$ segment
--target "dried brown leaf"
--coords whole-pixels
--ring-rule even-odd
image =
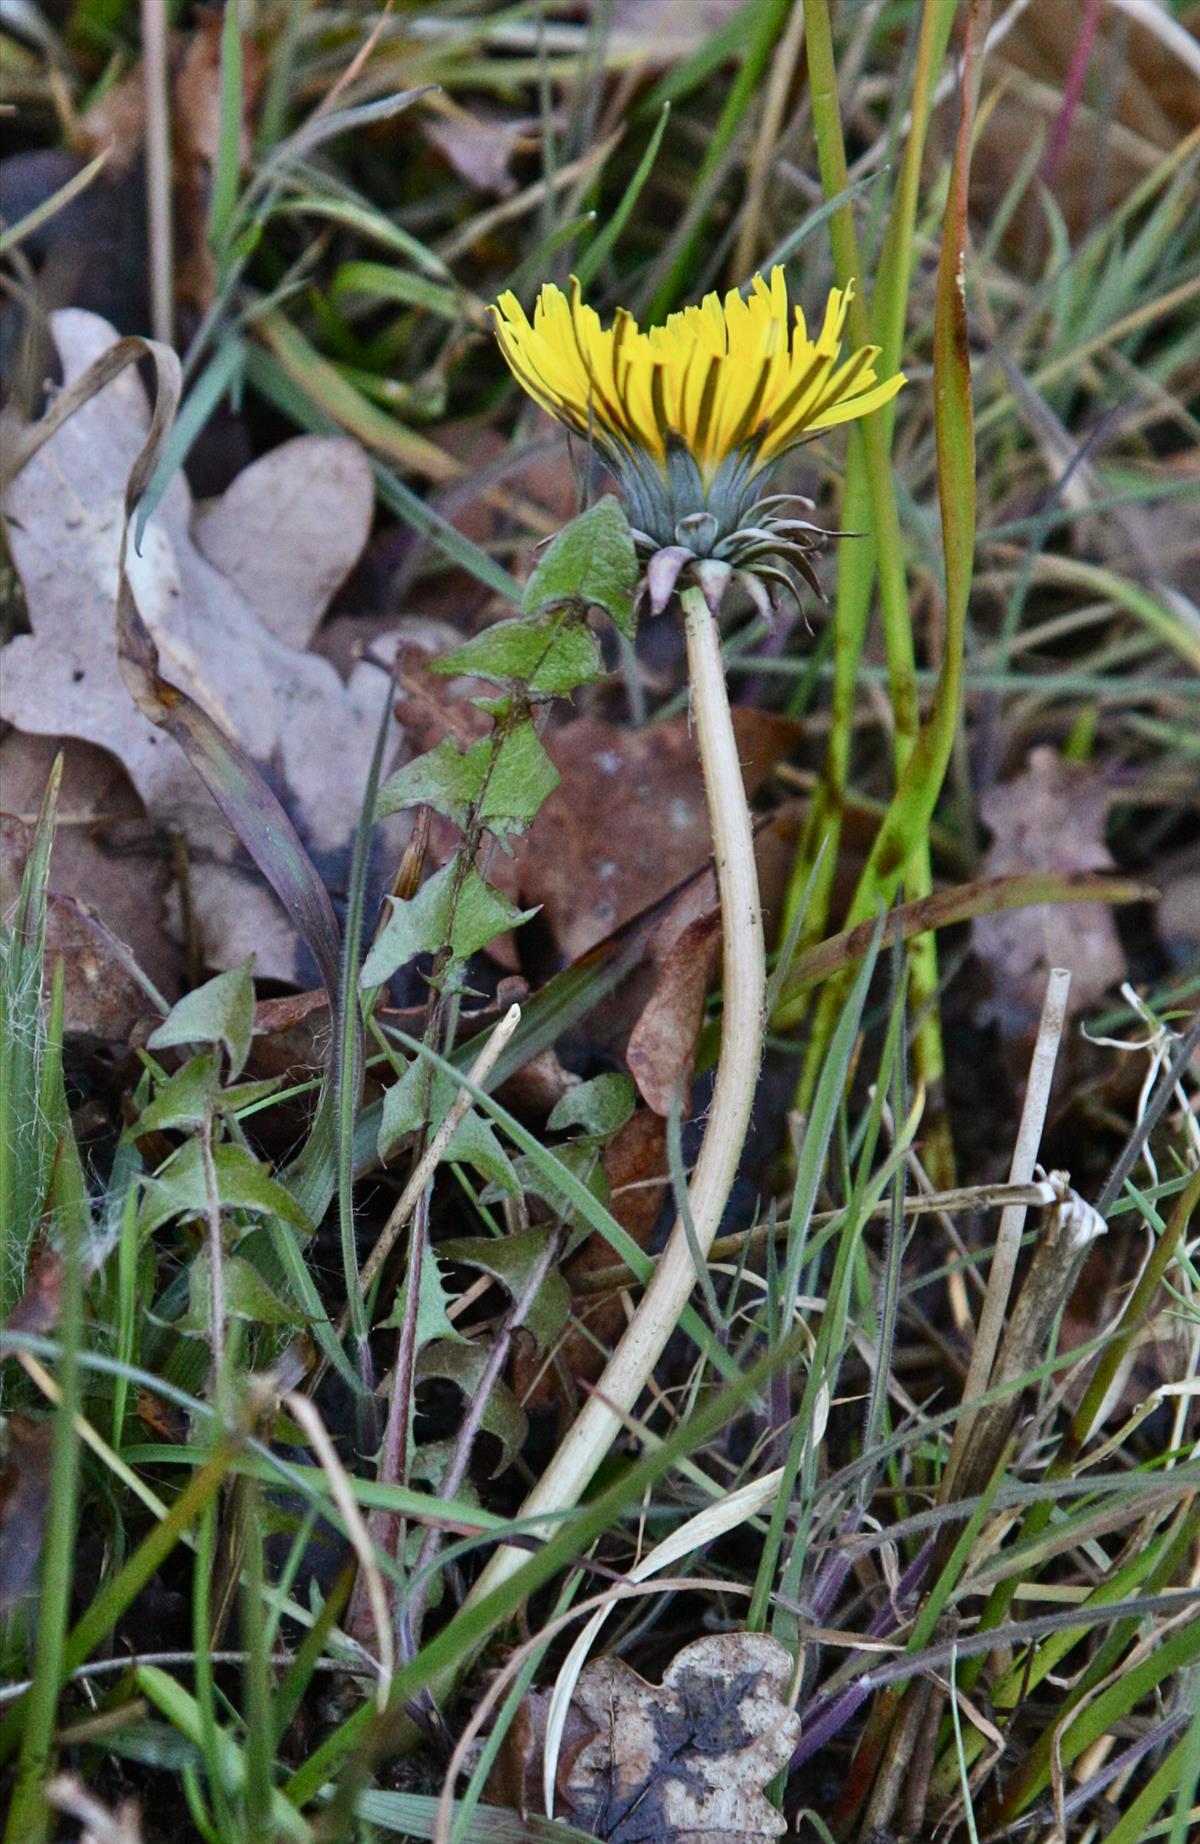
[[[35,1263],[27,1275],[24,1294],[9,1316],[4,1329],[32,1336],[45,1336],[55,1328],[60,1310],[63,1274],[62,1260],[55,1251],[43,1247],[35,1258]]]
[[[546,745],[561,782],[542,808],[536,825],[517,850],[521,903],[542,905],[543,919],[564,959],[574,959],[702,866],[711,855],[710,831],[696,746],[686,716],[636,731],[624,730],[588,714],[547,735]],[[752,795],[799,736],[799,726],[779,715],[741,707],[733,714],[747,793]]]
[[[678,1102],[687,1110],[686,1087],[690,1079],[703,1015],[705,998],[713,976],[721,934],[720,910],[712,909],[690,922],[670,948],[660,967],[656,986],[640,1015],[630,1037],[625,1061],[644,1100],[655,1113],[666,1117]]]
[[[594,1661],[582,1671],[573,1702],[598,1733],[580,1752],[568,1777],[566,1789],[572,1816],[609,1844],[748,1844],[785,1835],[785,1817],[767,1799],[762,1789],[787,1765],[800,1733],[800,1718],[785,1701],[793,1671],[792,1656],[779,1643],[763,1634],[728,1633],[708,1636],[685,1647],[668,1666],[661,1686],[651,1685],[615,1656]]]
[[[526,1694],[505,1734],[485,1788],[486,1797],[498,1806],[527,1817],[538,1812],[541,1798],[546,1723],[552,1692],[535,1688]],[[566,1727],[559,1753],[558,1784],[562,1793],[578,1753],[596,1735],[596,1728],[573,1703],[568,1713]]]
[[[419,120],[424,137],[440,152],[456,173],[478,191],[498,197],[509,197],[517,188],[510,166],[516,152],[536,146],[536,124],[527,119],[509,119],[496,114],[469,110],[447,98],[439,98],[437,104],[422,111]]]
[[[1000,912],[978,918],[972,927],[975,950],[992,972],[994,991],[991,1010],[1006,1035],[1020,1036],[1036,1027],[1048,972],[1055,965],[1071,970],[1071,1010],[1088,1007],[1124,975],[1125,961],[1108,906],[1081,902],[1068,907],[1049,905]],[[994,837],[980,866],[981,878],[1033,872],[1107,871],[1114,865],[1103,840],[1109,789],[1092,768],[1063,760],[1052,748],[1033,749],[1023,774],[986,794],[980,810]]]
[[[123,1040],[133,1019],[152,1009],[142,990],[106,946],[101,950],[102,935],[81,915],[79,906],[128,949],[128,953],[170,1003],[182,991],[182,955],[163,928],[163,910],[175,878],[167,829],[147,821],[143,805],[122,766],[105,750],[69,737],[28,735],[14,729],[0,742],[0,778],[6,803],[26,823],[37,814],[53,761],[62,753],[63,774],[49,876],[48,967],[58,950],[68,957],[63,1023],[66,1034],[89,1034],[115,1043]],[[99,955],[104,969],[98,973],[81,963],[73,978],[71,959],[76,947],[83,957]],[[15,857],[3,876],[17,867]],[[116,989],[107,990],[110,973]]]
[[[574,1299],[574,1314],[557,1348],[555,1365],[547,1367],[541,1354],[518,1348],[513,1359],[513,1389],[523,1404],[531,1409],[566,1402],[568,1408],[576,1408],[574,1384],[594,1382],[604,1368],[605,1353],[616,1341],[626,1325],[625,1304],[617,1291],[583,1294]],[[603,1163],[612,1214],[639,1247],[647,1250],[665,1198],[668,1181],[665,1121],[648,1108],[638,1108],[606,1147]],[[566,1264],[563,1273],[573,1293],[587,1274],[612,1265],[612,1249],[598,1230],[589,1236]]]
[[[274,897],[248,868],[230,828],[173,741],[137,712],[116,662],[114,606],[124,483],[144,442],[148,419],[144,388],[131,368],[69,418],[38,451],[8,491],[12,552],[26,593],[33,633],[15,638],[5,650],[0,713],[22,731],[85,738],[118,756],[150,815],[178,830],[187,842],[194,921],[203,958],[215,968],[235,965],[254,952],[259,974],[296,982],[303,968],[298,940]],[[260,612],[237,580],[249,572],[241,545],[227,574],[194,542],[190,494],[182,476],[175,477],[145,533],[141,554],[128,557],[129,581],[168,678],[186,690],[247,750],[278,794],[306,847],[331,882],[343,873],[388,681],[383,673],[363,663],[343,682],[330,663],[287,643]],[[278,497],[279,518],[272,527],[263,520],[263,494],[243,482],[240,501],[254,509],[255,581],[287,573],[297,531],[293,498],[313,494],[318,454],[339,482],[340,522],[320,508],[329,547],[308,551],[318,586],[341,581],[363,546],[374,502],[367,458],[350,443],[300,436],[262,464]],[[68,383],[114,342],[110,327],[93,316],[68,310],[52,320]]]
[[[6,1420],[4,1460],[0,1468],[0,1610],[8,1607],[27,1591],[38,1567],[43,1544],[43,1528],[49,1492],[53,1424],[14,1413]]]

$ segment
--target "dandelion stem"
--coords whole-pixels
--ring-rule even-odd
[[[724,1003],[720,1057],[711,1109],[688,1197],[694,1233],[701,1256],[706,1255],[720,1224],[747,1135],[761,1058],[764,1025],[765,967],[761,913],[751,827],[725,683],[717,624],[699,588],[683,590],[693,716],[706,787],[723,924]],[[573,1507],[584,1493],[648,1380],[697,1282],[695,1263],[682,1220],[678,1218],[641,1303],[591,1395],[520,1512],[522,1519]],[[497,1587],[523,1563],[528,1551],[500,1547],[468,1596],[468,1607]]]

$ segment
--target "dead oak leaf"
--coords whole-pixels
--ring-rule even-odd
[[[348,441],[300,436],[248,470],[260,484],[238,477],[234,504],[251,523],[247,539],[232,511],[206,509],[194,533],[191,495],[182,474],[174,477],[127,568],[137,606],[159,649],[165,678],[187,690],[256,760],[331,888],[344,876],[372,746],[387,694],[387,675],[364,663],[344,682],[330,662],[302,649],[329,592],[350,570],[366,541],[373,509],[373,486],[366,456]],[[3,651],[0,715],[24,733],[75,736],[116,754],[150,815],[184,835],[191,865],[190,894],[200,950],[209,966],[228,968],[255,952],[258,973],[297,984],[304,970],[298,941],[276,900],[246,864],[231,829],[174,742],[136,710],[119,671],[115,637],[115,599],[125,483],[148,428],[148,407],[140,379],[130,368],[64,423],[15,479],[6,498],[12,555],[24,589],[33,633],[15,637]],[[67,384],[115,341],[112,329],[95,315],[68,309],[51,320]],[[286,618],[269,586],[273,578],[288,585],[295,610]]]
[[[754,1844],[786,1833],[786,1821],[761,1790],[788,1764],[800,1731],[800,1717],[785,1701],[793,1671],[792,1655],[765,1634],[729,1633],[708,1636],[685,1647],[669,1664],[660,1687],[649,1684],[617,1657],[597,1659],[582,1671],[573,1702],[597,1732],[576,1757],[565,1787],[574,1818],[607,1844]]]

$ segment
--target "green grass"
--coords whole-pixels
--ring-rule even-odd
[[[332,997],[328,1065],[309,1081],[261,1088],[245,1076],[249,982],[199,987],[165,1033],[107,1078],[108,1136],[99,1155],[76,1146],[82,1052],[64,1032],[64,971],[45,947],[59,779],[52,777],[0,945],[0,1391],[16,1539],[32,1573],[0,1615],[0,1755],[10,1844],[61,1836],[53,1774],[73,1773],[110,1808],[132,1790],[152,1841],[435,1839],[445,1763],[493,1669],[504,1670],[490,1756],[529,1684],[551,1687],[586,1600],[697,1515],[780,1467],[780,1488],[678,1566],[719,1586],[612,1602],[603,1643],[656,1681],[677,1646],[713,1624],[770,1632],[799,1659],[803,1766],[771,1789],[800,1838],[927,1837],[1186,1838],[1200,1782],[1195,1416],[1186,1373],[1200,1338],[1194,1102],[1195,981],[1126,929],[1140,1001],[1175,1034],[1145,1095],[1146,1052],[1082,1051],[1070,1026],[1044,1158],[1070,1160],[1110,1227],[1080,1319],[1063,1318],[1078,1270],[1065,1256],[1035,1345],[970,1403],[969,1441],[996,1461],[946,1491],[973,1331],[987,1293],[1025,1055],[974,1028],[961,974],[963,921],[980,912],[981,799],[1040,743],[1106,780],[1114,795],[1112,900],[1139,895],[1195,844],[1196,620],[1177,575],[1198,498],[1184,458],[1195,443],[1199,137],[1139,138],[1140,172],[1111,200],[1052,197],[1034,144],[996,176],[992,127],[1046,84],[981,44],[988,9],[906,1],[878,12],[803,0],[803,41],[782,111],[768,114],[769,73],[792,9],[758,0],[641,79],[603,4],[588,22],[535,6],[400,5],[386,16],[271,0],[221,31],[216,155],[205,228],[214,292],[184,344],[179,415],[151,432],[137,534],[221,407],[265,445],[297,430],[345,431],[370,454],[382,527],[410,531],[398,597],[416,613],[457,583],[478,627],[523,618],[540,649],[496,723],[484,778],[459,802],[462,839],[445,937],[430,940],[424,1028],[399,1029],[364,987],[379,759],[372,770],[346,889],[330,893],[231,739],[185,699],[169,723],[312,948]],[[570,1300],[544,1283],[526,1316],[547,1327],[544,1362],[618,1285],[638,1299],[656,1261],[626,1229],[600,1169],[620,1108],[560,1128],[499,1086],[549,1050],[569,1060],[645,956],[662,904],[538,987],[485,1086],[467,1077],[488,1035],[468,1021],[482,964],[454,947],[477,926],[491,778],[512,730],[554,726],[535,679],[556,645],[591,645],[569,597],[561,635],[527,583],[552,524],[522,469],[534,430],[493,354],[484,308],[499,290],[579,273],[596,305],[660,315],[734,275],[736,249],[783,256],[805,303],[854,277],[853,333],[910,381],[887,411],[802,453],[796,472],[830,526],[828,630],[731,617],[723,641],[731,693],[798,719],[804,741],[759,801],[770,812],[804,790],[772,956],[771,1078],[756,1106],[752,1168],[656,1378],[587,1495],[490,1595],[463,1603],[551,1446],[513,1394],[520,1289],[589,1235],[612,1267]],[[137,9],[79,0],[59,53],[4,41],[32,144],[55,139],[63,94],[78,108],[137,59]],[[507,196],[485,199],[422,136],[431,84],[454,106],[532,123]],[[385,1288],[359,1288],[360,1269],[455,1088],[475,1104],[407,1223]],[[614,721],[659,721],[687,707],[681,673],[623,642],[624,673],[574,697]],[[589,1834],[506,1810],[480,1767],[451,1790],[456,1836],[488,1844]],[[522,1232],[521,1262],[461,1305],[473,1273],[438,1248]],[[37,289],[27,258],[67,193],[0,232],[12,287]],[[424,1115],[381,1160],[382,1090],[400,1077],[424,1095]],[[1115,108],[1125,41],[1090,70],[1086,107]],[[1095,1035],[1145,1036],[1144,1020],[1110,997],[1085,1020]],[[440,439],[463,422],[506,443],[480,465]],[[337,1456],[312,1448],[288,1392],[313,1394]],[[396,1623],[391,1674],[370,1614],[380,1595]],[[1024,1221],[1018,1304],[1047,1215]],[[722,1006],[710,995],[699,1055],[716,1059]],[[668,1163],[680,1192],[691,1141],[675,1121]],[[108,177],[93,162],[68,189],[77,209]],[[561,1615],[564,1628],[522,1656],[507,1646]],[[462,506],[487,495],[487,520],[460,530]],[[521,1457],[493,1480],[497,1439]],[[145,643],[125,608],[126,654]]]

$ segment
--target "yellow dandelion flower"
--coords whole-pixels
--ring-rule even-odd
[[[819,334],[811,339],[801,306],[790,308],[784,271],[776,266],[768,281],[756,274],[746,297],[734,289],[722,301],[714,292],[644,332],[623,308],[605,328],[573,278],[568,295],[552,284],[542,286],[531,320],[509,291],[491,309],[500,348],[515,377],[538,404],[567,427],[593,442],[617,475],[630,503],[638,544],[651,557],[665,549],[679,556],[650,574],[651,599],[658,608],[689,561],[712,560],[708,575],[722,590],[734,570],[778,577],[781,560],[793,563],[816,586],[804,556],[825,535],[804,520],[782,519],[761,496],[763,477],[785,452],[817,433],[865,415],[892,400],[905,381],[902,373],[880,381],[874,368],[880,349],[868,345],[841,356],[853,285],[831,292]]]
[[[611,327],[605,328],[572,279],[569,296],[550,283],[541,289],[531,322],[512,292],[502,295],[492,310],[501,350],[525,390],[559,421],[606,446],[636,448],[666,469],[669,436],[675,435],[695,460],[707,486],[728,457],[752,447],[762,467],[810,435],[859,417],[891,400],[905,382],[902,373],[879,382],[874,367],[879,348],[864,346],[841,360],[842,338],[854,286],[831,292],[818,338],[810,339],[802,307],[790,311],[784,271],[776,266],[768,281],[756,274],[747,298],[732,289],[723,301],[714,293],[643,332],[625,309],[618,309]]]

